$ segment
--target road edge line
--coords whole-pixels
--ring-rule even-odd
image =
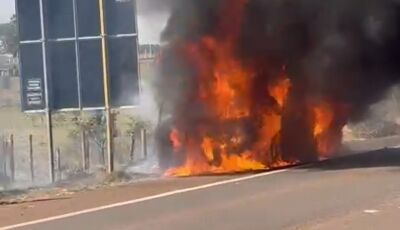
[[[163,193],[159,194],[131,200],[97,207],[69,213],[55,216],[22,223],[8,226],[0,227],[0,230],[6,230],[20,228],[35,225],[58,220],[69,218],[81,215],[88,214],[96,212],[130,205],[152,200],[163,198],[190,192],[200,190],[206,189],[223,185],[235,183],[249,180],[290,171],[294,169],[299,169],[304,167],[307,165],[299,165],[299,166],[261,173],[222,181],[186,188]]]

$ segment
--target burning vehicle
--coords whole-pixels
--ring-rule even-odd
[[[163,35],[164,47],[160,61],[162,72],[157,80],[158,97],[171,118],[159,127],[158,142],[161,163],[167,176],[182,176],[229,173],[270,169],[332,157],[341,145],[343,127],[349,122],[362,119],[371,104],[381,99],[385,91],[399,80],[400,56],[400,11],[399,2],[387,0],[360,1],[328,0],[324,1],[256,0],[174,0],[172,4],[172,13]]]

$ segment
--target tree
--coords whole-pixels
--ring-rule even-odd
[[[72,131],[72,136],[77,136],[81,135],[81,131],[84,131],[89,138],[90,138],[97,148],[100,158],[101,164],[104,165],[105,163],[105,159],[106,137],[105,133],[106,129],[106,125],[104,117],[100,112],[95,114],[91,114],[79,115],[75,116],[72,120],[74,124],[74,128]]]
[[[106,164],[106,148],[107,140],[106,131],[107,127],[105,114],[102,112],[97,112],[93,113],[77,114],[71,119],[74,125],[70,135],[73,137],[76,137],[82,134],[82,130],[91,142],[95,144],[97,151],[96,151],[99,155],[101,164],[104,165]],[[115,124],[118,115],[117,111],[112,114],[112,123]],[[115,136],[118,131],[114,125],[113,129]]]
[[[0,24],[0,38],[2,45],[2,47],[6,53],[9,53],[16,57],[18,52],[18,40],[17,23],[17,19],[15,15],[13,15],[10,19],[10,23]]]

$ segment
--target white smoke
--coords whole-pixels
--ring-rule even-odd
[[[167,23],[167,21],[170,15],[170,0],[137,0],[138,21],[139,37],[140,43],[145,44],[160,44],[160,35]]]

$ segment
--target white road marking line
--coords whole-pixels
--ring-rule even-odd
[[[367,210],[362,211],[367,214],[375,214],[381,212],[379,210],[371,209]]]
[[[257,174],[223,181],[207,184],[189,188],[177,190],[156,195],[132,200],[113,204],[85,210],[70,213],[52,217],[37,220],[3,227],[0,227],[0,230],[6,230],[24,227],[30,226],[62,219],[73,217],[80,215],[87,214],[104,210],[125,206],[143,202],[152,200],[171,196],[194,191],[201,190],[218,186],[235,183],[258,178],[270,175],[286,172],[298,168],[304,167],[307,165],[302,165],[300,166],[284,169]]]

